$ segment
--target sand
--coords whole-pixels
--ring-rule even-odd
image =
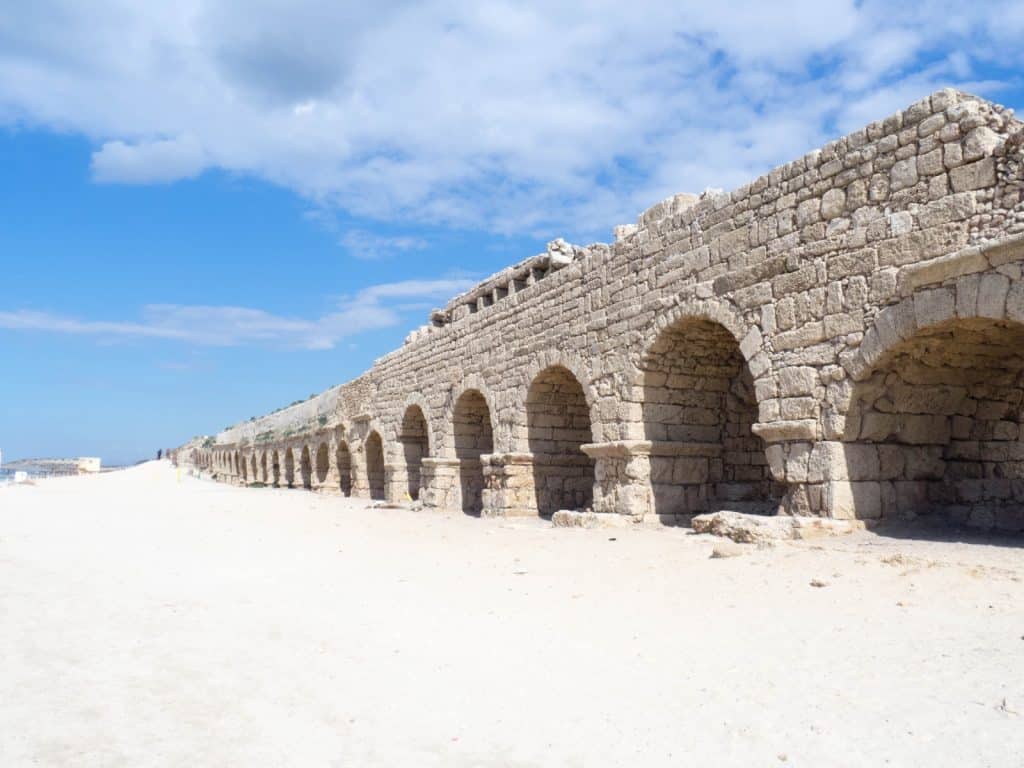
[[[725,559],[709,559],[715,540],[677,528],[622,530],[554,529],[542,521],[478,520],[455,514],[367,508],[367,502],[286,490],[236,488],[180,475],[164,461],[121,472],[0,489],[0,766],[103,766],[1024,766],[1024,549],[1020,538],[967,543],[869,533],[779,546]]]

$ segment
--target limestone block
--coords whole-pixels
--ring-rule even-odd
[[[831,481],[826,486],[827,510],[831,517],[838,519],[876,519],[882,516],[882,499],[880,483],[876,482]]]
[[[963,156],[965,161],[970,162],[992,155],[993,151],[1002,141],[999,135],[987,126],[979,126],[968,133],[963,142]]]
[[[978,293],[978,316],[996,319],[1004,319],[1006,311],[1006,300],[1010,284],[1008,278],[1000,274],[986,274],[981,277]]]
[[[943,151],[941,147],[937,148],[918,157],[917,160],[917,170],[919,175],[923,177],[935,176],[945,171],[943,156]]]
[[[818,383],[817,369],[807,366],[787,366],[779,371],[779,382],[780,394],[784,397],[793,397],[803,395],[810,395],[814,393]]]
[[[950,171],[950,181],[955,192],[962,192],[981,189],[995,184],[995,166],[993,158],[987,157],[975,162],[955,168]]]
[[[894,192],[903,189],[913,186],[918,182],[918,175],[917,162],[916,158],[913,157],[901,160],[894,164],[890,171],[890,190]]]
[[[821,205],[821,214],[823,218],[827,220],[836,218],[842,215],[845,211],[846,199],[846,193],[841,189],[830,189],[823,195]]]
[[[970,318],[976,316],[978,294],[981,278],[978,274],[963,276],[956,282],[956,315],[961,318]]]
[[[808,461],[807,480],[813,483],[819,483],[830,480],[846,480],[849,476],[846,455],[844,444],[836,441],[824,441],[814,444]]]
[[[924,328],[944,322],[955,316],[955,293],[952,289],[940,288],[917,293],[914,298],[914,311],[917,328]]]
[[[1024,282],[1017,280],[1009,290],[1006,300],[1006,319],[1022,323],[1024,323]]]

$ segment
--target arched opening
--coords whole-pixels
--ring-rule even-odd
[[[267,459],[267,455],[265,451],[261,454],[260,461],[260,470],[259,477],[260,481],[266,485],[269,483]]]
[[[316,461],[316,477],[318,485],[322,485],[326,482],[329,469],[329,451],[327,443],[320,443],[317,450]]]
[[[427,422],[421,408],[417,405],[410,405],[406,410],[401,423],[398,436],[406,469],[409,497],[414,500],[418,498],[420,486],[420,471],[422,459],[429,454],[429,443]]]
[[[248,481],[248,471],[247,462],[244,456],[238,455],[238,463],[240,471],[239,474],[244,483]]]
[[[279,454],[277,450],[274,450],[271,455],[271,482],[274,487],[278,487],[280,483],[280,465]]]
[[[346,442],[339,442],[336,452],[336,463],[338,474],[341,493],[346,497],[351,495],[352,485],[352,460],[350,451]]]
[[[983,319],[960,319],[925,329],[887,350],[868,377],[854,385],[845,426],[843,450],[849,482],[840,485],[844,494],[834,493],[833,506],[845,502],[856,517],[909,519],[923,516],[982,529],[1024,532],[1024,324]]]
[[[285,481],[288,488],[293,488],[295,479],[294,453],[292,448],[288,447],[285,451]]]
[[[646,440],[651,441],[650,472],[655,513],[664,519],[684,518],[724,506],[747,512],[775,513],[782,490],[772,482],[763,441],[750,430],[759,417],[752,377],[734,336],[723,325],[701,318],[684,318],[663,330],[641,360],[643,387],[642,415]]]
[[[553,366],[538,374],[529,387],[526,403],[528,442],[533,458],[533,476],[537,508],[540,515],[548,516],[561,509],[579,509],[589,507],[593,502],[594,461],[581,451],[581,446],[593,440],[588,404],[581,384],[569,370],[560,366]]]
[[[258,471],[258,466],[257,459],[255,453],[250,457],[250,477],[253,482],[258,482],[260,478]]]
[[[374,430],[367,438],[365,445],[367,478],[370,492],[370,498],[381,500],[385,499],[385,474],[383,445],[380,435]]]
[[[478,390],[467,390],[457,399],[453,412],[453,434],[455,455],[459,462],[459,479],[461,503],[462,510],[468,514],[479,515],[482,509],[482,494],[484,483],[483,471],[480,456],[493,452],[493,438],[489,407],[483,395]]]
[[[309,448],[304,445],[302,449],[300,460],[300,468],[302,484],[303,488],[309,490],[312,488],[312,465]]]

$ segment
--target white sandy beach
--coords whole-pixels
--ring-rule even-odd
[[[1024,539],[969,544],[865,534],[784,545],[729,559],[709,559],[714,540],[681,529],[565,530],[540,521],[483,521],[454,514],[367,508],[366,502],[285,490],[236,488],[181,476],[164,461],[121,472],[0,489],[0,766],[1000,766],[1024,766]]]

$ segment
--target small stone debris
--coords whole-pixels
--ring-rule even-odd
[[[823,588],[829,586],[828,582],[818,579],[812,579],[810,582],[810,586],[817,588]]]

